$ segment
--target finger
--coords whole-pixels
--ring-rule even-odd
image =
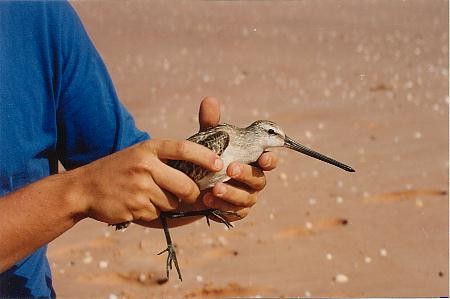
[[[155,186],[149,190],[148,195],[149,193],[149,204],[152,204],[159,209],[163,211],[171,211],[175,210],[178,206],[179,205],[179,201],[177,197],[170,192],[165,190],[155,181]]]
[[[278,160],[276,155],[274,153],[270,152],[264,152],[257,161],[259,166],[265,171],[269,171],[274,169],[275,168],[276,168]]]
[[[148,203],[145,207],[133,212],[133,221],[144,221],[149,222],[154,220],[158,218],[160,213],[159,209],[157,209],[148,199]]]
[[[206,193],[204,197],[203,198],[203,202],[206,207],[223,211],[229,211],[238,213],[240,217],[231,215],[227,216],[228,221],[234,221],[239,220],[247,216],[250,210],[250,208],[246,207],[242,207],[231,204],[221,199],[216,197],[211,193]]]
[[[251,189],[258,191],[262,190],[266,184],[266,179],[264,174],[262,170],[258,167],[253,166],[245,164],[241,164],[236,162],[232,162],[227,169],[227,174],[233,179],[246,185]]]
[[[220,171],[223,167],[223,161],[213,152],[207,148],[203,146],[193,142],[185,140],[152,140],[157,143],[154,149],[157,155],[160,159],[183,160],[192,162],[202,167],[212,171]]]
[[[164,201],[168,204],[160,208],[173,208],[174,200],[178,205],[178,200],[172,198],[177,198],[188,203],[193,203],[198,198],[200,191],[195,182],[182,172],[169,166],[158,160],[155,160],[151,172],[152,177],[158,188],[156,188],[154,196]],[[166,199],[163,197],[169,197]]]
[[[219,125],[218,124],[220,120],[220,105],[218,101],[218,100],[213,97],[205,97],[200,104],[199,115],[200,131],[203,131],[210,127],[215,127],[213,126]]]
[[[257,198],[257,191],[250,189],[249,190],[239,187],[228,184],[221,183],[217,183],[212,189],[212,194],[216,197],[221,199],[233,205],[243,207],[249,207],[253,206],[256,202]]]

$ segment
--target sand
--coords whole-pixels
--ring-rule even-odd
[[[231,231],[214,222],[209,229],[204,221],[172,230],[184,279],[181,284],[173,270],[169,282],[165,278],[165,256],[155,255],[165,247],[163,231],[133,225],[124,232],[117,232],[100,222],[85,220],[50,244],[49,255],[57,294],[62,298],[168,298],[279,297],[448,296],[448,228],[448,135],[448,1],[313,1],[279,1],[88,1],[72,2],[111,73],[120,98],[136,118],[138,126],[156,138],[186,138],[198,130],[197,113],[200,100],[209,94],[222,100],[222,121],[245,127],[256,119],[269,119],[280,124],[292,138],[351,165],[358,171],[352,174],[288,150],[277,150],[280,159],[278,168],[268,174],[268,185],[248,217],[238,222]]]

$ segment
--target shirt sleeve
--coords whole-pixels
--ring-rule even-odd
[[[55,85],[58,136],[57,147],[58,158],[66,169],[71,169],[88,163],[102,157],[149,138],[148,134],[137,129],[133,118],[119,100],[105,65],[86,32],[79,18],[73,8],[66,3],[59,15],[60,24],[53,24],[59,27],[59,36],[57,40],[57,46],[59,50],[55,57],[57,61]]]

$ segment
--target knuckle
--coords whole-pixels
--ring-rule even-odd
[[[175,153],[179,156],[184,156],[184,155],[186,151],[187,145],[187,141],[183,140],[180,140],[175,142]]]
[[[136,206],[139,209],[147,209],[149,206],[150,200],[145,196],[139,196],[135,198]]]
[[[147,140],[139,143],[132,147],[130,148],[133,149],[137,149],[145,151],[149,151],[153,152],[155,150],[154,145],[154,144],[158,142],[157,140]]]
[[[135,180],[136,185],[142,186],[143,188],[144,181],[143,183],[142,177],[144,173],[151,173],[153,172],[153,168],[152,163],[148,163],[148,162],[141,159],[129,167],[127,172],[130,177],[134,180]]]
[[[254,185],[254,189],[258,190],[259,191],[264,189],[266,185],[267,182],[265,176],[258,178],[255,183]]]
[[[147,198],[141,194],[140,195],[136,195],[129,199],[128,203],[127,204],[128,210],[134,212],[132,211],[137,211],[142,210],[142,209],[147,207],[148,205],[149,199]]]
[[[195,193],[195,189],[197,188],[194,188],[193,184],[187,183],[182,186],[179,191],[179,196],[183,198],[184,199],[190,199]]]
[[[257,200],[257,194],[256,192],[251,194],[250,193],[248,200],[248,204],[250,207],[256,204]]]
[[[134,189],[138,190],[136,191],[146,192],[150,190],[151,189],[151,185],[150,180],[146,177],[138,176],[140,177],[136,177],[134,181]]]

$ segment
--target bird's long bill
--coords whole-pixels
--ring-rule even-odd
[[[336,166],[347,171],[351,172],[355,172],[355,170],[349,166],[342,163],[331,158],[321,154],[298,143],[290,138],[286,136],[285,137],[285,141],[284,146],[286,147],[307,155],[312,157],[323,161]]]

